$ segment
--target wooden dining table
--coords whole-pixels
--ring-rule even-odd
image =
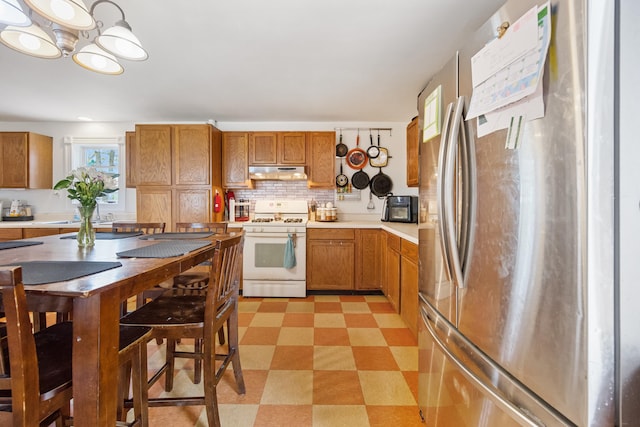
[[[67,235],[53,235],[24,240],[43,242],[39,245],[0,250],[0,265],[18,265],[22,262],[33,261],[85,261],[120,262],[122,266],[86,276],[57,282],[35,285],[25,285],[28,299],[68,297],[73,299],[73,408],[75,426],[113,426],[116,422],[116,414],[118,379],[118,351],[120,308],[124,300],[212,258],[215,250],[215,243],[182,255],[165,258],[120,258],[115,253],[157,244],[158,240],[144,240],[137,237],[108,240],[96,240],[94,247],[86,249],[79,248],[75,239],[61,238]]]

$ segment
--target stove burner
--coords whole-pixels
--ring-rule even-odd
[[[301,223],[303,221],[302,218],[287,218],[283,221],[286,223]]]
[[[273,220],[273,218],[255,218],[250,222],[261,223],[272,222]]]

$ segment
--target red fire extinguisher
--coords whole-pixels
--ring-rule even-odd
[[[221,210],[221,206],[222,202],[221,200],[221,196],[217,190],[216,190],[214,198],[214,211],[215,213],[219,213]]]

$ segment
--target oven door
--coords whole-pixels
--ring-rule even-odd
[[[243,258],[243,272],[244,280],[277,281],[304,281],[306,277],[306,234],[298,232],[271,232],[267,231],[257,232],[246,231]],[[285,248],[290,235],[293,240],[296,265],[291,268],[285,268]]]

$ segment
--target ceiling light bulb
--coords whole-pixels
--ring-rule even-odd
[[[109,53],[100,48],[96,44],[92,43],[84,47],[78,52],[73,55],[73,60],[79,65],[89,70],[105,74],[114,75],[122,74],[124,70],[115,57]]]
[[[32,22],[28,15],[24,12],[17,0],[0,0],[0,23],[8,25],[23,26],[29,26]]]
[[[86,6],[82,0],[24,0],[26,4],[39,14],[51,21],[69,28],[79,30],[92,30],[96,25],[94,18],[89,12]]]
[[[95,41],[97,45],[109,52],[121,58],[131,60],[147,60],[148,54],[142,46],[139,40],[131,31],[125,21],[119,21],[116,25],[108,29],[98,36]]]
[[[33,24],[28,27],[7,26],[0,34],[0,42],[13,49],[19,52],[38,57],[52,59],[60,57],[62,54],[60,50],[55,44],[49,35],[42,30],[39,26]]]

